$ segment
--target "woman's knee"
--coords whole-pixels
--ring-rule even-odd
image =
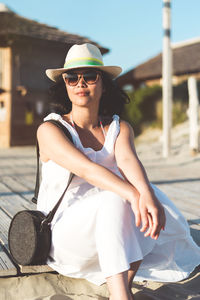
[[[101,218],[101,216],[104,220],[105,223],[107,219],[110,224],[113,222],[116,222],[117,220],[121,220],[123,224],[123,220],[127,220],[126,219],[131,217],[131,212],[132,212],[130,204],[125,200],[116,194],[111,192],[105,192],[101,199],[100,198],[100,203],[98,211],[98,217]]]
[[[121,212],[126,209],[128,204],[127,201],[122,198],[116,194],[111,192],[104,192],[100,200],[100,210],[105,210],[113,213],[116,212]]]

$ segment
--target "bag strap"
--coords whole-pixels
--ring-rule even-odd
[[[36,177],[35,186],[34,195],[32,199],[32,202],[36,204],[37,202],[38,195],[39,191],[40,179],[39,180],[40,173],[39,152],[39,147],[37,139],[36,142],[36,146],[37,162],[37,166]],[[49,122],[55,125],[63,131],[65,135],[69,138],[69,140],[73,143],[72,137],[68,130],[63,124],[58,121],[54,120],[49,120],[44,122]],[[75,174],[70,173],[70,174],[67,186],[65,190],[60,198],[58,202],[59,202],[60,205],[60,201],[61,203],[63,197],[67,189],[71,182],[74,175]],[[56,209],[57,210],[58,206]],[[61,201],[60,200],[61,198]]]
[[[50,224],[58,208],[61,203],[66,191],[67,191],[68,188],[71,182],[74,175],[73,173],[70,173],[70,177],[69,178],[68,183],[64,191],[59,200],[52,210],[50,211],[46,217],[43,222],[43,224],[45,223]]]
[[[36,151],[37,159],[36,157],[37,161],[37,166],[36,177],[35,184],[34,195],[32,199],[32,202],[36,204],[37,204],[37,200],[39,191],[39,177],[40,173],[39,168],[39,147],[37,139],[36,141]]]

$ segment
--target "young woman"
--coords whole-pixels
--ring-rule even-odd
[[[137,156],[134,145],[134,134],[131,126],[117,116],[127,99],[126,95],[118,89],[112,80],[121,73],[121,68],[116,66],[104,66],[99,48],[91,44],[73,45],[67,55],[64,68],[56,69],[47,69],[46,74],[52,80],[58,82],[59,91],[65,89],[64,99],[59,92],[55,94],[58,102],[63,102],[63,109],[59,113],[51,113],[44,120],[54,119],[61,122],[69,131],[73,140],[72,144],[61,130],[51,123],[45,122],[39,128],[37,133],[42,164],[42,181],[38,201],[38,209],[47,214],[65,189],[70,172],[76,174],[52,222],[52,245],[48,262],[51,267],[63,275],[79,278],[84,278],[96,284],[101,284],[106,281],[112,300],[123,300],[134,299],[131,290],[132,281],[137,272],[137,279],[148,279],[160,281],[177,281],[187,277],[200,261],[200,251],[190,236],[187,223],[181,214],[165,195],[149,182],[144,169]]]

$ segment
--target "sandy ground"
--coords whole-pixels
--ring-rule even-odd
[[[74,279],[60,275],[47,273],[48,274],[29,275],[29,276],[10,278],[0,278],[0,300],[70,300],[68,299],[77,300],[103,300],[108,299],[108,291],[105,283],[100,287],[92,284],[83,279]],[[155,282],[134,282],[132,289],[135,295],[135,300],[173,300],[200,299],[200,268],[197,268],[191,275],[189,279],[183,281],[178,283],[168,283],[164,284]]]
[[[0,300],[63,300],[74,299],[72,300],[108,299],[108,292],[106,284],[99,287],[88,282],[82,279],[74,279],[55,274],[47,273],[45,274],[31,275],[22,277],[4,278],[0,278]],[[168,283],[164,284],[155,282],[144,282],[140,283],[136,282],[133,283],[133,290],[136,300],[173,300],[177,299],[181,300],[192,299],[200,299],[200,267],[198,267],[191,275],[189,279],[183,281],[178,283]],[[148,130],[136,140],[137,150],[140,158],[148,165],[148,161],[157,165],[161,160],[163,163],[162,152],[162,139],[160,130]],[[175,164],[178,162],[193,161],[197,158],[200,159],[200,154],[196,154],[195,157],[191,155],[188,146],[188,125],[187,122],[175,128],[172,133],[172,155],[164,161],[169,164]]]
[[[171,162],[172,163],[187,162],[191,161],[195,158],[200,158],[200,152],[194,153],[189,147],[189,123],[187,120],[186,122],[179,124],[172,129],[171,134],[171,146],[170,153],[168,158],[163,158],[163,140],[162,131],[159,129],[152,129],[150,128],[144,131],[143,134],[136,138],[135,140],[137,152],[139,153],[141,159],[145,161],[153,160],[157,159],[161,160],[160,162],[164,161],[167,163]]]

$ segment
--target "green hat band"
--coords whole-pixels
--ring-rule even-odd
[[[70,68],[84,66],[103,66],[103,62],[100,60],[94,58],[90,58],[84,57],[86,58],[79,58],[67,61],[66,63],[65,61],[64,68]]]

